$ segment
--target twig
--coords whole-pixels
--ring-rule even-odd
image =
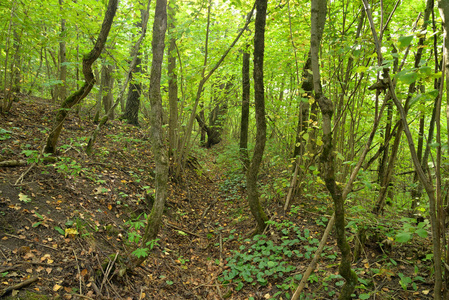
[[[77,256],[75,251],[73,248],[72,250],[74,254],[77,266],[78,273],[79,277],[79,284],[80,286],[79,293],[82,294],[82,282],[80,269]]]
[[[172,224],[168,222],[164,222],[165,224],[166,225],[167,225],[173,228],[178,230],[189,234],[197,237],[201,237],[201,236],[197,234],[186,230],[176,225]]]
[[[21,174],[19,178],[16,180],[15,185],[19,185],[17,184],[22,183],[25,176],[29,171],[37,165],[36,163],[33,163],[25,172]]]
[[[293,295],[291,299],[294,300],[298,299],[298,298],[306,283],[308,278],[312,272],[314,270],[318,260],[321,256],[321,253],[327,240],[329,234],[334,224],[335,220],[335,213],[334,213],[329,221],[320,243],[314,255],[314,257],[308,267],[298,287]]]
[[[75,296],[80,297],[86,299],[93,300],[95,299],[81,294],[73,294],[73,296]]]
[[[119,252],[117,251],[113,261],[111,263],[111,261],[109,262],[105,272],[104,275],[102,283],[100,287],[100,291],[101,291],[104,285],[108,279],[108,277],[112,268],[115,263],[115,262],[117,259]]]
[[[216,280],[216,285],[217,291],[221,300],[222,298],[223,300],[223,296],[219,285],[217,281]]]
[[[0,294],[0,298],[1,297],[13,291],[13,290],[17,290],[27,286],[36,281],[40,278],[37,277],[33,277],[31,278],[26,280],[20,283],[7,288]]]
[[[220,231],[219,237],[220,253],[220,262],[224,261],[223,260],[223,243],[222,234]]]
[[[18,264],[16,265],[10,266],[0,270],[0,274],[3,273],[13,270],[22,266],[22,264]]]

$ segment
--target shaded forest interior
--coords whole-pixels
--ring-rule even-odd
[[[178,0],[82,1],[51,0],[27,3],[8,0],[0,2],[1,45],[0,58],[0,298],[11,299],[423,299],[449,299],[448,215],[449,211],[448,149],[449,141],[448,28],[449,2],[429,0],[404,4],[400,1],[257,0],[253,1]]]

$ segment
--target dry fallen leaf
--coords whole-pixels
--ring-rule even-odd
[[[53,292],[54,290],[55,292],[61,289],[63,287],[61,285],[55,284],[53,288]]]

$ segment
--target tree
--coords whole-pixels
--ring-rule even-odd
[[[249,120],[250,98],[250,56],[248,44],[243,50],[242,61],[242,102],[241,115],[240,136],[240,140],[239,144],[240,150],[240,155],[242,163],[243,163],[244,171],[247,172],[250,163],[249,159],[248,150],[248,132]]]
[[[254,87],[255,101],[256,123],[257,128],[255,145],[253,155],[246,175],[247,185],[248,202],[252,213],[257,223],[256,233],[262,233],[266,226],[268,219],[259,201],[259,194],[257,188],[257,179],[264,152],[266,140],[265,98],[264,97],[264,69],[263,71],[264,56],[265,28],[266,20],[267,0],[256,0],[256,13],[254,43]]]
[[[340,294],[339,299],[350,299],[357,283],[357,275],[351,268],[352,257],[350,247],[346,239],[345,230],[345,215],[344,200],[341,188],[336,184],[335,175],[335,161],[334,146],[332,140],[332,128],[331,121],[334,110],[332,101],[327,98],[323,93],[321,84],[319,60],[319,48],[326,16],[327,8],[327,0],[313,0],[311,11],[311,63],[313,74],[313,82],[315,98],[319,105],[322,114],[323,144],[323,150],[321,160],[323,164],[323,175],[326,186],[330,193],[334,202],[335,214],[335,223],[337,243],[342,255],[342,259],[339,268],[340,275],[346,280]]]
[[[168,163],[167,152],[165,146],[165,139],[166,139],[162,125],[163,111],[161,94],[160,90],[161,84],[162,65],[165,45],[165,34],[167,26],[167,0],[156,0],[155,16],[153,27],[153,35],[152,46],[153,54],[150,78],[150,82],[149,95],[151,104],[150,127],[151,144],[155,162],[155,200],[151,212],[148,216],[144,234],[142,238],[142,244],[144,247],[152,240],[156,239],[162,219],[162,215],[167,195],[168,173]],[[141,257],[136,261],[136,265],[141,264],[146,257]]]
[[[142,54],[139,46],[139,49],[137,53],[133,53],[132,55],[137,55],[136,63],[130,75],[131,82],[129,86],[128,93],[126,101],[125,112],[121,118],[126,119],[128,123],[137,126],[139,125],[138,115],[140,106],[140,100],[142,88],[142,84],[138,78],[136,78],[142,71],[142,61],[141,56]],[[141,32],[146,28],[146,23],[149,17],[148,14],[148,9],[146,10],[141,9],[141,19],[136,25]],[[148,6],[151,1],[151,0],[148,1]]]
[[[168,8],[168,15],[169,19],[168,24],[169,41],[168,56],[168,62],[167,71],[169,79],[168,83],[169,113],[169,152],[170,160],[174,157],[174,153],[178,151],[178,114],[178,78],[176,68],[176,30],[176,17],[177,5],[175,0],[170,0]]]
[[[117,0],[109,0],[107,9],[101,29],[93,49],[83,57],[83,74],[85,79],[84,83],[79,90],[78,90],[65,99],[57,113],[51,130],[47,138],[46,145],[44,149],[45,153],[56,153],[56,145],[66,117],[69,110],[87,96],[93,87],[96,81],[92,69],[92,65],[100,55],[105,45],[117,8]]]

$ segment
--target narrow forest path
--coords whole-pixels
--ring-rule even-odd
[[[139,128],[116,121],[109,122],[101,131],[93,155],[89,157],[82,151],[88,135],[95,127],[88,113],[70,113],[61,136],[58,160],[42,162],[39,154],[55,109],[44,99],[27,97],[14,104],[9,114],[0,116],[0,163],[10,161],[12,166],[0,167],[0,297],[5,292],[6,299],[287,299],[308,265],[332,211],[331,200],[324,194],[295,201],[295,209],[284,215],[282,199],[263,200],[271,221],[265,236],[251,237],[255,224],[247,207],[244,176],[237,171],[238,155],[222,144],[210,149],[197,148],[193,153],[196,163],[184,170],[182,183],[170,181],[168,197],[158,240],[144,265],[124,274],[134,244],[128,240],[137,232],[139,218],[150,209],[154,187],[154,165],[145,126]],[[375,241],[367,240],[364,254],[354,265],[362,281],[357,293],[363,298],[368,289],[377,295],[377,299],[430,299],[432,283],[425,278],[431,273],[423,273],[415,290],[407,290],[398,285],[399,275],[416,278],[416,268],[428,269],[429,260],[421,259],[428,254],[429,245],[427,240],[418,241],[413,247],[395,246],[387,256]],[[337,270],[339,258],[335,240],[331,237],[327,243],[316,271],[309,279],[304,299],[334,299],[342,283]],[[266,169],[261,176],[261,187],[270,187],[272,176]],[[371,235],[379,239],[386,238],[376,233]]]
[[[0,240],[0,269],[5,275],[1,288],[8,288],[27,278],[39,278],[31,287],[21,289],[15,296],[33,292],[54,298],[59,295],[67,299],[77,298],[77,294],[93,297],[136,299],[145,295],[152,299],[187,299],[192,298],[219,299],[228,292],[220,287],[217,280],[224,268],[223,258],[228,254],[231,243],[226,241],[232,230],[246,234],[251,231],[251,222],[241,222],[241,212],[246,209],[244,201],[227,201],[219,187],[223,175],[214,163],[213,150],[202,152],[206,166],[184,170],[182,183],[171,182],[159,241],[144,266],[122,277],[118,276],[121,256],[128,255],[131,246],[126,243],[128,225],[125,223],[148,211],[152,195],[153,166],[146,130],[115,121],[111,122],[103,129],[92,157],[87,157],[81,149],[94,126],[87,116],[78,117],[74,112],[68,117],[59,145],[59,160],[52,163],[41,162],[31,168],[33,160],[39,160],[39,155],[52,115],[52,107],[43,99],[29,97],[15,104],[9,114],[2,116],[1,161],[20,160],[16,166],[0,168]],[[111,269],[106,282],[100,282],[102,265],[106,272],[108,258]],[[31,162],[22,164],[27,159]]]

